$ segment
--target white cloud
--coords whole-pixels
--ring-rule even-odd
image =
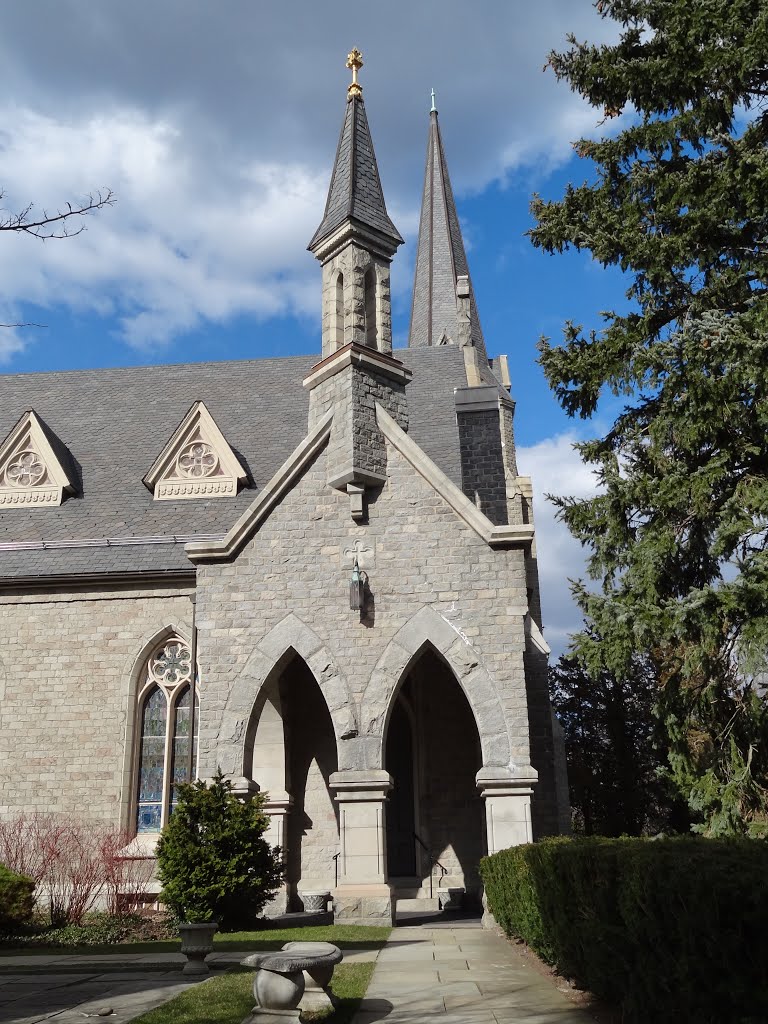
[[[2,96],[18,98],[0,106],[0,181],[12,210],[31,201],[52,207],[104,185],[117,193],[118,205],[90,219],[88,232],[76,240],[43,246],[28,238],[0,248],[5,300],[100,312],[107,328],[134,347],[160,348],[191,328],[245,314],[260,317],[289,314],[317,316],[318,271],[304,247],[321,217],[347,78],[338,26],[344,24],[365,50],[364,89],[389,209],[402,233],[412,242],[417,227],[430,86],[435,85],[454,186],[459,193],[480,190],[526,165],[543,175],[568,157],[570,140],[594,127],[596,114],[542,67],[549,49],[563,45],[566,31],[604,39],[610,23],[566,0],[544,0],[532,7],[491,0],[468,16],[459,0],[426,0],[419,4],[395,4],[387,17],[371,6],[309,0],[269,6],[234,0],[221,9],[201,0],[168,0],[151,8],[105,0],[96,9],[88,0],[58,0],[41,20],[37,4],[15,5],[8,10],[0,46]],[[410,291],[408,250],[398,260],[392,282],[399,302]]]
[[[581,460],[573,446],[577,438],[571,434],[561,434],[544,440],[532,446],[518,448],[518,461],[521,473],[531,476],[534,493],[534,517],[542,600],[542,611],[546,639],[553,652],[553,662],[568,647],[568,635],[580,629],[583,617],[570,596],[568,580],[586,576],[584,550],[556,518],[554,505],[546,499],[545,494],[587,497],[597,493],[597,483],[593,473]]]
[[[162,345],[176,333],[196,326],[202,320],[217,322],[237,314],[307,313],[314,298],[316,269],[304,248],[324,198],[326,176],[301,165],[251,161],[231,169],[223,156],[204,159],[186,149],[179,127],[167,120],[151,120],[139,111],[119,109],[84,120],[59,121],[23,108],[0,109],[0,123],[15,125],[0,141],[6,208],[21,209],[34,197],[38,207],[54,208],[81,196],[82,182],[109,185],[117,195],[117,204],[87,219],[87,231],[73,240],[45,242],[22,236],[0,250],[0,267],[6,300],[31,302],[44,307],[59,303],[116,317],[122,338],[138,348]]]

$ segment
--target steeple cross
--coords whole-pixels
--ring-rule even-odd
[[[348,55],[346,66],[352,70],[352,81],[348,88],[348,99],[362,96],[362,88],[358,82],[357,75],[358,71],[363,65],[362,53],[356,48],[354,48]]]

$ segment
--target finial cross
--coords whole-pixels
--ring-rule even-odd
[[[348,88],[348,98],[362,95],[362,89],[358,82],[357,75],[358,71],[363,65],[362,52],[358,49],[354,47],[347,57],[346,66],[352,70],[352,81]]]

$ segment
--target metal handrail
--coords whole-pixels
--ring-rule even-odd
[[[431,861],[429,877],[430,883],[430,898],[433,898],[433,870],[435,866],[439,867],[441,871],[440,879],[446,876],[449,872],[441,862],[435,858],[429,848],[415,831],[411,834],[416,841],[428,855]],[[437,887],[440,888],[439,882]]]
[[[334,861],[335,879],[335,887],[338,887],[338,860],[341,855],[341,851],[340,851],[333,855],[332,860]]]

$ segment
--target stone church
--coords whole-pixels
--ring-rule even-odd
[[[484,854],[567,828],[567,799],[561,750],[547,692],[547,646],[542,636],[531,484],[517,469],[507,359],[488,359],[435,110],[431,110],[408,348],[392,350],[390,264],[403,240],[387,212],[353,51],[352,73],[325,211],[308,247],[321,265],[322,351],[317,356],[0,376],[0,815],[35,810],[120,825],[136,834],[135,846],[148,857],[174,805],[174,782],[225,772],[243,797],[266,790],[271,841],[283,849],[287,884],[277,904],[300,910],[332,896],[337,921],[390,922],[397,898],[445,902],[449,889],[479,896],[478,862]]]

